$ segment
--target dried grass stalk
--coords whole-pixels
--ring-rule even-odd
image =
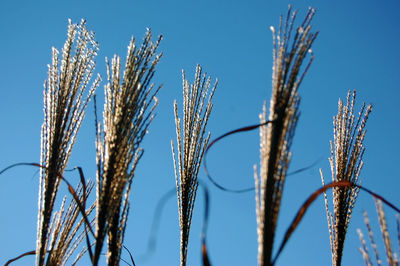
[[[393,266],[398,266],[399,262],[397,254],[393,252],[393,250],[389,232],[388,233],[387,223],[381,200],[374,199],[376,205],[376,209],[380,226],[380,229],[382,236],[385,248],[388,265]],[[374,251],[375,258],[378,266],[382,264],[382,262],[379,256],[378,249],[373,237],[373,231],[370,224],[366,211],[364,211],[364,218],[368,233],[371,245]],[[362,252],[363,257],[366,265],[373,265],[369,254],[363,254],[366,252]],[[365,241],[362,237],[361,229],[357,229],[358,234],[359,232],[361,242],[363,247],[359,250],[366,250],[366,246]],[[399,235],[400,231],[399,227],[397,227],[397,235]],[[398,219],[396,216],[396,221],[398,226]]]
[[[96,144],[97,150],[97,171],[96,242],[93,261],[93,265],[97,265],[106,235],[108,235],[108,244],[107,261],[108,265],[118,265],[121,253],[128,214],[130,189],[136,166],[143,153],[140,143],[147,132],[154,116],[153,112],[157,104],[156,94],[161,87],[155,88],[151,81],[157,64],[162,54],[156,55],[161,37],[154,44],[151,40],[152,36],[149,29],[140,48],[136,47],[134,37],[128,47],[128,53],[123,76],[121,77],[121,65],[119,56],[114,56],[110,65],[107,60],[108,70],[108,82],[105,88],[105,102],[103,116],[103,130],[98,132]]]
[[[296,11],[292,13],[290,7],[285,21],[280,20],[279,31],[276,35],[275,29],[271,27],[274,39],[273,64],[273,87],[268,120],[274,121],[260,129],[260,174],[255,168],[256,203],[258,243],[258,265],[272,265],[272,254],[275,232],[286,174],[290,161],[291,154],[290,149],[299,115],[298,109],[300,98],[298,94],[298,88],[309,66],[301,73],[301,66],[318,33],[312,33],[310,24],[315,11],[310,8],[302,25],[295,30],[294,39],[291,38]],[[265,104],[260,119],[262,123],[266,122],[267,117]]]
[[[79,219],[81,214],[75,199],[72,199],[67,208],[65,209],[66,196],[64,198],[59,211],[54,213],[54,218],[50,226],[51,229],[49,237],[50,241],[47,260],[48,260],[48,265],[66,265],[68,260],[78,247],[84,238],[86,233],[82,229],[85,225],[83,216]],[[89,181],[86,188],[85,194],[80,184],[75,191],[82,205],[84,201],[86,201],[94,186],[94,183]],[[90,215],[94,209],[95,205],[94,202],[85,212],[86,216]]]
[[[389,264],[390,265],[398,265],[398,263],[395,259],[394,255],[392,251],[392,246],[387,226],[386,218],[385,217],[385,213],[383,210],[382,202],[379,200],[373,199],[375,200],[376,208],[378,215],[380,227],[380,229],[384,243],[386,253],[386,257]]]
[[[364,261],[367,266],[372,266],[372,262],[369,254],[368,249],[366,245],[366,242],[362,233],[360,229],[357,229],[357,232],[359,236],[360,242],[361,240],[362,247],[359,248],[360,253],[362,254],[363,258]]]
[[[362,157],[365,150],[363,143],[366,132],[365,126],[372,107],[370,104],[367,108],[364,103],[357,119],[355,119],[354,108],[356,93],[349,92],[347,98],[347,105],[344,106],[339,98],[338,113],[334,118],[333,124],[334,128],[334,143],[331,142],[331,152],[330,163],[333,181],[340,181],[344,180],[349,181],[355,184],[359,184],[359,177],[363,164]],[[347,230],[352,212],[357,196],[359,189],[355,187],[344,188],[338,187],[332,188],[333,206],[333,214],[329,209],[329,207],[326,193],[324,193],[325,197],[325,202],[330,238],[332,261],[332,265],[341,265],[344,243]],[[321,176],[323,185],[325,185],[324,177],[321,170]]]
[[[37,240],[36,251],[36,265],[43,265],[48,247],[48,239],[49,227],[55,200],[60,182],[60,177],[63,173],[66,166],[79,129],[85,113],[85,109],[89,100],[100,81],[99,75],[89,90],[88,95],[83,95],[91,79],[95,65],[94,59],[98,50],[98,46],[94,39],[94,35],[86,29],[85,20],[78,25],[69,23],[67,39],[62,50],[61,67],[59,60],[59,52],[53,47],[51,66],[49,64],[48,79],[44,85],[44,121],[41,131],[41,163],[43,167],[40,174]]]
[[[177,147],[178,153],[176,157],[173,141],[171,141],[175,172],[179,212],[180,231],[181,235],[180,239],[180,262],[182,266],[186,265],[187,252],[188,246],[190,228],[198,184],[197,178],[204,152],[207,146],[211,134],[205,134],[206,127],[212,108],[212,99],[217,83],[210,89],[210,78],[206,78],[206,75],[202,75],[202,69],[197,65],[194,84],[192,85],[187,81],[183,70],[183,120],[182,125],[178,113],[178,108],[176,100],[174,106],[177,140]]]
[[[382,263],[380,258],[379,255],[376,243],[374,239],[373,233],[368,216],[366,211],[363,212],[364,217],[364,221],[366,225],[368,232],[369,239],[374,252],[374,254],[376,261],[378,265],[382,265],[380,264]]]

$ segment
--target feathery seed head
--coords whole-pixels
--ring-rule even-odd
[[[51,265],[65,265],[74,252],[85,237],[85,232],[81,229],[84,225],[84,217],[79,218],[80,212],[76,200],[72,199],[67,209],[65,209],[66,196],[64,198],[59,211],[55,213],[51,224],[49,237],[50,241],[48,255],[48,260]],[[75,191],[81,203],[87,200],[94,186],[93,182],[90,181],[86,186],[86,192],[84,193],[81,185],[79,185]],[[92,204],[86,211],[86,216],[88,216],[94,211],[95,204]]]
[[[354,110],[356,92],[348,92],[346,106],[339,98],[338,109],[338,114],[333,118],[334,136],[334,141],[330,143],[331,147],[331,156],[329,159],[333,181],[340,181],[345,180],[357,184],[359,183],[359,177],[363,164],[362,157],[365,150],[363,143],[366,132],[365,126],[369,115],[372,109],[372,105],[367,106],[363,104],[360,112],[358,118],[355,117]],[[340,265],[342,256],[345,237],[350,220],[351,215],[357,196],[359,189],[351,187],[345,188],[334,187],[332,190],[333,204],[333,215],[329,209],[326,193],[325,193],[325,203],[328,220],[328,224],[331,241],[332,261],[333,265]],[[324,185],[324,179],[321,171],[321,176]]]
[[[135,45],[135,41],[133,37],[128,47],[128,53],[124,71],[121,77],[121,61],[118,56],[114,56],[110,63],[106,59],[107,65],[108,82],[105,86],[105,101],[103,115],[103,130],[98,129],[96,144],[97,154],[97,199],[96,244],[93,263],[97,265],[105,237],[108,233],[108,265],[115,265],[119,263],[129,207],[129,197],[131,185],[136,166],[144,151],[140,145],[154,117],[154,111],[157,104],[156,95],[160,88],[155,88],[151,81],[155,72],[155,68],[162,55],[155,55],[161,39],[161,35],[155,44],[151,41],[152,33],[148,30],[142,44],[139,48]]]
[[[399,262],[397,254],[393,252],[393,250],[389,232],[387,226],[387,222],[381,201],[374,198],[375,203],[376,205],[376,209],[380,226],[380,229],[385,248],[388,265],[398,266]],[[373,235],[373,231],[371,227],[369,219],[366,211],[364,211],[364,219],[367,229],[370,242],[374,252],[375,258],[377,265],[381,265],[382,262],[379,256],[377,245],[374,239]],[[367,249],[365,240],[364,239],[361,230],[357,229],[360,239],[362,246],[360,249],[361,253],[362,254],[366,265],[372,265],[372,261]],[[398,216],[396,217],[397,227],[397,235],[400,244],[400,230]]]
[[[84,94],[88,87],[95,67],[94,59],[96,55],[98,47],[94,39],[94,34],[86,29],[85,21],[83,19],[79,25],[70,22],[68,28],[67,39],[62,50],[61,67],[60,66],[59,52],[53,47],[52,52],[52,62],[48,69],[48,78],[44,85],[44,121],[41,131],[41,165],[43,165],[40,176],[39,196],[38,228],[37,233],[36,260],[37,265],[43,265],[48,247],[48,236],[51,217],[60,181],[59,175],[62,175],[66,166],[79,129],[85,114],[86,107],[90,98],[101,81],[98,75],[86,96]]]
[[[259,245],[258,260],[259,265],[272,265],[272,251],[275,231],[286,174],[290,161],[291,154],[290,149],[299,115],[298,109],[300,101],[298,89],[310,65],[312,58],[304,70],[300,69],[318,33],[312,33],[310,24],[315,11],[310,8],[302,25],[298,27],[293,38],[291,36],[296,15],[296,10],[292,14],[290,5],[285,22],[281,16],[278,34],[273,26],[271,29],[273,36],[273,74],[272,93],[269,110],[268,120],[273,122],[260,128],[260,173],[255,172],[256,192],[256,204],[258,241]],[[267,122],[266,106],[264,105],[263,112],[260,116],[261,123]]]
[[[177,139],[177,148],[178,152],[176,157],[173,141],[171,141],[171,145],[174,163],[178,202],[180,227],[181,231],[181,265],[186,265],[187,251],[191,221],[197,191],[198,183],[197,179],[203,156],[211,134],[205,134],[207,124],[212,108],[212,98],[217,85],[217,81],[212,88],[210,78],[206,78],[206,74],[203,75],[201,67],[197,65],[194,84],[190,84],[186,79],[184,70],[182,73],[183,79],[183,123],[178,114],[178,106],[176,100],[174,103],[174,108]]]

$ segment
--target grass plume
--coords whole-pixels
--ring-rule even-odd
[[[198,175],[204,153],[210,138],[210,134],[205,134],[207,124],[212,108],[212,99],[217,83],[211,88],[210,79],[203,75],[201,67],[197,65],[194,84],[190,84],[186,79],[184,70],[183,73],[183,121],[179,118],[177,101],[174,102],[174,106],[177,140],[177,149],[178,153],[176,157],[173,141],[171,141],[171,145],[174,163],[179,213],[180,235],[180,263],[182,266],[186,265],[187,251],[188,247],[190,227],[198,185]]]
[[[377,213],[380,226],[380,229],[385,248],[385,252],[387,261],[390,266],[395,266],[399,265],[398,256],[394,251],[393,247],[388,230],[387,226],[387,222],[381,201],[374,198]],[[373,233],[368,216],[366,211],[364,211],[364,219],[367,229],[369,238],[374,254],[377,265],[381,265],[382,263],[379,255],[378,250],[376,243],[374,239]],[[356,229],[358,234],[362,245],[359,249],[363,257],[364,262],[368,266],[373,265],[371,256],[370,256],[365,239],[360,229]],[[400,216],[396,215],[397,229],[397,234],[399,243],[400,245],[400,238],[399,217]]]
[[[162,55],[155,54],[161,40],[161,36],[154,44],[152,40],[152,35],[148,29],[141,47],[136,47],[134,38],[130,41],[124,72],[121,78],[121,65],[120,58],[115,55],[111,62],[111,67],[107,60],[108,81],[105,87],[105,102],[103,114],[103,128],[101,132],[99,127],[96,144],[97,150],[97,194],[96,217],[96,240],[93,261],[93,265],[97,265],[99,260],[106,235],[108,239],[107,265],[119,265],[120,258],[129,209],[129,197],[132,181],[137,164],[143,153],[143,150],[140,145],[154,116],[154,111],[157,104],[156,95],[160,88],[151,83],[155,68]]]
[[[346,106],[339,98],[338,109],[338,114],[334,118],[333,124],[334,128],[334,143],[331,142],[331,153],[330,162],[332,177],[332,181],[340,181],[345,180],[359,185],[359,178],[363,163],[362,158],[365,150],[363,143],[366,133],[365,125],[372,108],[371,104],[367,107],[363,104],[357,120],[354,114],[354,108],[356,93],[348,92]],[[347,230],[354,205],[358,194],[359,188],[355,187],[341,188],[343,187],[334,187],[332,190],[333,206],[333,213],[330,211],[326,193],[324,193],[330,240],[332,259],[332,265],[341,265],[344,243]],[[320,170],[323,186],[325,183],[322,171]]]
[[[98,50],[98,46],[94,39],[93,34],[86,29],[85,20],[78,25],[70,22],[68,28],[67,39],[62,50],[61,67],[60,65],[59,52],[53,47],[52,54],[52,62],[49,66],[48,79],[44,85],[44,121],[41,131],[41,160],[40,164],[44,166],[40,171],[38,226],[37,232],[36,261],[37,265],[43,265],[49,245],[48,241],[49,227],[55,200],[60,182],[60,178],[67,164],[79,129],[85,113],[85,109],[90,98],[100,81],[98,76],[85,97],[84,94],[92,76],[95,65],[94,59]]]
[[[255,169],[256,204],[258,243],[258,265],[272,265],[272,254],[275,232],[286,174],[289,166],[291,154],[290,149],[295,130],[299,116],[299,106],[300,98],[298,94],[298,89],[309,64],[302,74],[300,68],[317,34],[312,32],[310,23],[314,14],[314,10],[310,8],[302,25],[296,29],[293,41],[291,37],[296,11],[292,13],[290,6],[287,17],[283,25],[281,16],[279,31],[276,35],[275,29],[271,27],[274,36],[272,96],[270,102],[269,115],[268,119],[271,123],[260,128],[260,173]],[[267,119],[266,108],[264,104],[263,112],[260,117],[261,123],[265,123]]]
[[[85,226],[84,222],[84,218],[80,217],[80,212],[76,202],[73,198],[66,209],[66,197],[64,197],[59,211],[54,213],[54,217],[50,226],[50,233],[49,237],[50,241],[48,253],[48,265],[65,265],[71,256],[85,237],[85,232],[79,229],[83,226]],[[89,181],[87,185],[85,193],[83,193],[83,189],[80,185],[76,190],[81,203],[82,202],[86,201],[94,186],[93,182]],[[94,211],[95,204],[92,204],[86,211],[86,216],[88,216]]]

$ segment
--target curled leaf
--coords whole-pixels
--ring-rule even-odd
[[[366,188],[359,185],[346,180],[332,182],[320,188],[311,194],[303,204],[297,213],[286,232],[282,242],[278,250],[278,251],[273,260],[274,265],[284,247],[294,231],[297,227],[308,209],[313,202],[317,199],[319,195],[327,191],[328,189],[336,187],[348,188],[349,187],[354,187],[366,192],[376,198],[380,200],[397,212],[400,213],[400,209],[381,196]]]

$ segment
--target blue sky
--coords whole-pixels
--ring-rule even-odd
[[[137,265],[177,265],[179,261],[179,230],[176,197],[167,203],[159,230],[157,248],[153,258],[143,262],[138,257],[145,252],[153,212],[159,198],[175,184],[170,144],[175,135],[172,105],[174,98],[181,102],[181,70],[185,69],[190,81],[194,75],[195,66],[199,63],[212,79],[219,78],[219,85],[214,96],[214,107],[208,127],[214,137],[236,128],[257,123],[263,102],[269,100],[271,88],[272,62],[272,38],[269,26],[278,24],[280,14],[286,14],[289,2],[300,12],[299,21],[310,5],[317,10],[312,29],[321,31],[312,48],[316,58],[300,89],[301,100],[301,115],[293,145],[292,171],[318,161],[316,166],[300,174],[288,177],[283,197],[275,245],[281,242],[282,234],[306,197],[321,185],[319,167],[329,177],[329,140],[333,139],[332,118],[336,113],[338,97],[345,99],[348,89],[357,89],[358,109],[363,101],[373,104],[373,110],[367,125],[365,164],[361,177],[363,185],[383,195],[399,207],[398,189],[400,184],[397,169],[400,159],[398,106],[399,93],[400,32],[398,11],[400,6],[398,1],[271,1],[266,0],[236,1],[223,0],[187,1],[72,1],[1,1],[0,6],[0,71],[1,75],[0,122],[2,126],[0,133],[0,168],[19,162],[38,162],[40,158],[40,129],[43,119],[42,103],[43,85],[51,58],[51,46],[61,49],[65,40],[68,18],[77,23],[85,17],[89,29],[93,30],[100,45],[96,70],[105,80],[106,76],[104,58],[117,54],[124,58],[129,40],[133,35],[140,42],[148,26],[155,35],[164,35],[160,49],[164,54],[153,80],[155,84],[164,84],[159,96],[157,115],[143,144],[146,153],[139,163],[133,184],[132,202],[125,243],[137,257]],[[239,195],[222,192],[211,186],[211,213],[208,236],[209,255],[214,265],[256,265],[257,245],[254,192]],[[37,169],[22,167],[5,173],[0,179],[0,263],[35,248],[38,178]],[[253,165],[259,161],[259,146],[258,131],[233,136],[215,145],[208,157],[209,169],[220,183],[233,188],[253,186]],[[278,260],[278,265],[329,265],[331,261],[328,230],[322,197],[309,210]],[[373,227],[378,230],[374,205],[370,196],[361,193],[354,210],[346,241],[343,261],[343,265],[363,265],[356,228],[364,229],[362,210],[368,210]],[[95,167],[93,105],[90,104],[69,164],[83,166],[87,178],[94,177]],[[200,265],[200,232],[203,207],[203,195],[199,192],[195,208],[189,246],[188,265]],[[386,208],[391,231],[394,236],[395,213]],[[24,258],[15,265],[32,265],[34,258]],[[104,81],[98,91],[100,96],[103,92]],[[199,178],[204,179],[206,175],[201,171]]]

